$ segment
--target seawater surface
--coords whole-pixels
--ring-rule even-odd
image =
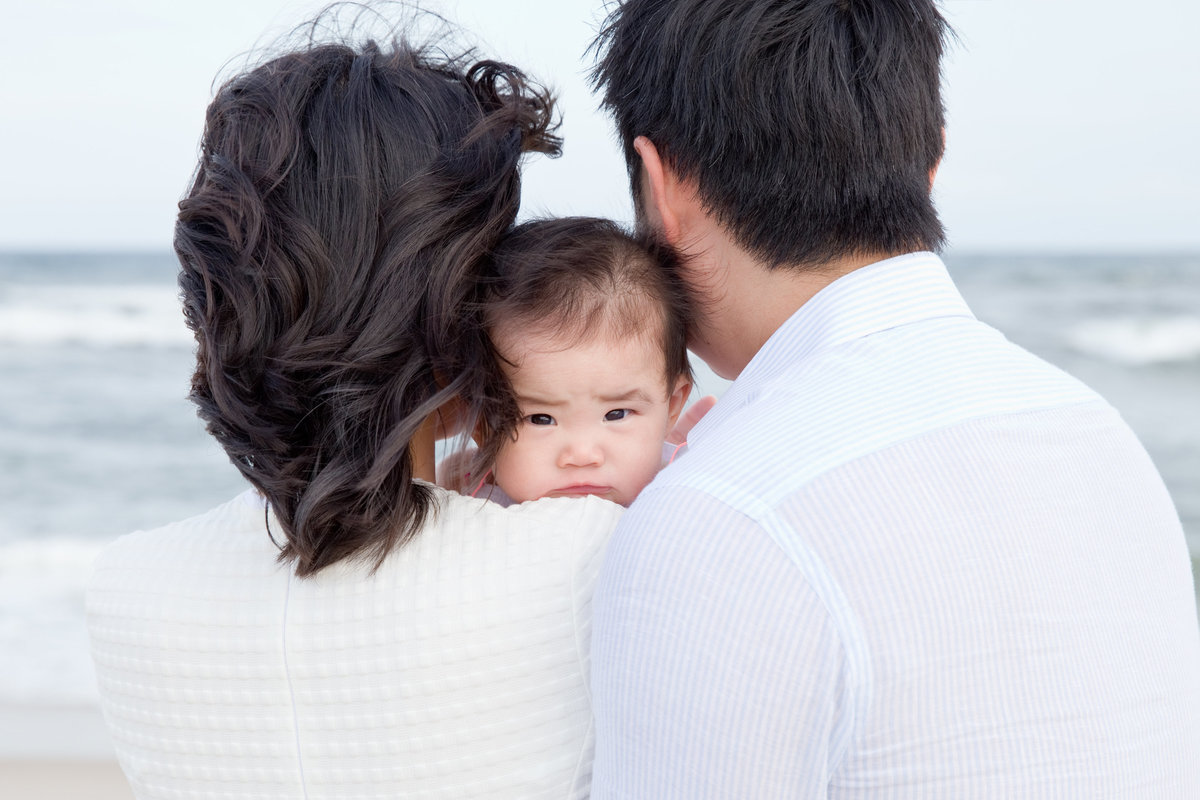
[[[203,429],[186,397],[194,347],[179,310],[172,254],[0,255],[0,549],[0,704],[94,705],[96,699],[83,622],[83,595],[92,560],[103,546],[126,531],[155,526],[200,512],[244,489],[244,483]],[[1110,399],[1139,434],[1161,471],[1180,511],[1194,556],[1200,554],[1200,348],[1200,254],[1137,256],[994,255],[949,253],[946,262],[973,310],[1021,345],[1085,380]],[[698,363],[699,391],[719,393],[725,384]]]

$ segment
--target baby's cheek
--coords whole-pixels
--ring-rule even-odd
[[[641,491],[645,486],[651,482],[660,470],[662,465],[662,448],[659,444],[653,452],[647,451],[645,454],[637,471],[637,480],[638,482],[637,491]]]

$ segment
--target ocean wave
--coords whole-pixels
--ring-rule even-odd
[[[58,537],[23,539],[0,544],[0,576],[4,581],[4,587],[11,586],[13,581],[24,580],[39,584],[47,591],[68,586],[72,589],[82,588],[91,572],[93,563],[99,554],[107,545],[108,541]]]
[[[51,705],[95,705],[94,672],[87,656],[88,648],[84,611],[84,597],[95,559],[107,542],[57,538],[21,540],[0,545],[0,702]]]
[[[88,345],[102,347],[188,347],[194,341],[184,322],[176,290],[168,285],[77,285],[68,286],[26,285],[5,287],[0,299],[0,345],[30,346]]]
[[[1072,326],[1066,333],[1067,344],[1079,352],[1113,362],[1128,365],[1149,365],[1191,361],[1200,358],[1200,317],[1180,315],[1146,318],[1128,317],[1096,318],[1084,320]]]

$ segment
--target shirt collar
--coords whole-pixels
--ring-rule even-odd
[[[698,441],[753,398],[758,389],[790,366],[824,350],[883,331],[919,321],[948,317],[973,317],[940,258],[931,252],[917,252],[891,258],[859,268],[833,281],[805,303],[777,329],[757,353],[711,411],[693,429],[688,441]]]

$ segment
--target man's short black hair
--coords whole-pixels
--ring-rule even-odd
[[[887,255],[940,248],[945,236],[930,197],[930,175],[942,155],[944,111],[940,93],[940,60],[948,27],[932,0],[622,0],[609,16],[594,46],[600,57],[592,77],[618,125],[637,199],[640,161],[632,145],[637,136],[647,136],[676,174],[695,181],[702,201],[739,244],[767,264],[819,265],[848,255]]]

